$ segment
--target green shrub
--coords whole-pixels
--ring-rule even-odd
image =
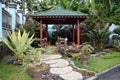
[[[91,45],[87,43],[83,43],[83,46],[81,47],[81,51],[80,49],[82,55],[90,55],[90,52],[91,54],[94,50],[94,49]]]
[[[23,66],[26,67],[29,63],[33,63],[35,61],[39,58],[41,54],[43,49],[41,48],[35,48],[37,49],[33,48],[31,48],[25,53],[27,53],[25,59],[23,61]]]
[[[79,60],[80,58],[80,54],[78,53],[76,53],[72,55],[72,58],[75,60]]]

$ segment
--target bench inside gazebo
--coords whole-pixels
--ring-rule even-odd
[[[74,37],[76,34],[77,38],[77,45],[80,45],[80,23],[86,19],[87,18],[87,14],[77,11],[67,10],[69,9],[64,9],[60,7],[57,7],[57,8],[50,10],[42,12],[38,13],[40,12],[33,14],[32,13],[32,18],[40,23],[40,40],[44,39],[43,38],[43,24],[47,25],[46,26],[46,36],[48,39],[48,25],[51,24],[68,24],[73,26],[72,39],[73,44],[75,42],[74,39],[75,41]],[[75,27],[76,25],[76,30],[77,30],[75,35],[74,25]],[[39,43],[42,45],[42,42]]]

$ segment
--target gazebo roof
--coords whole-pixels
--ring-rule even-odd
[[[35,14],[32,14],[32,16],[85,16],[89,15],[78,11],[75,11],[71,10],[60,8],[62,7],[60,7],[50,10],[42,12],[39,12]]]
[[[60,8],[62,7],[57,7],[57,8],[50,10],[42,12],[39,12],[31,15],[33,18],[34,19],[39,22],[41,19],[43,22],[43,24],[75,24],[78,19],[81,21],[85,20],[86,19],[88,14],[83,13],[78,11],[74,11],[66,9]]]

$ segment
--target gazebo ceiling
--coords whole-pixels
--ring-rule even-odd
[[[31,15],[33,18],[34,19],[39,22],[40,22],[41,19],[42,21],[42,23],[45,24],[74,24],[78,21],[76,20],[80,20],[80,22],[86,19],[88,14],[83,13],[78,11],[74,11],[66,9],[65,9],[58,7],[58,8],[51,10],[46,11],[39,13],[33,14]]]

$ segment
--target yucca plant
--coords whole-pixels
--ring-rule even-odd
[[[31,46],[31,44],[34,40],[33,41],[34,34],[31,36],[28,35],[31,33],[28,33],[24,30],[22,34],[20,30],[16,31],[13,30],[11,33],[9,33],[8,39],[7,37],[3,37],[2,40],[8,47],[12,52],[13,50],[13,53],[15,60],[20,61],[22,61],[24,59],[25,55],[24,53],[25,53],[27,49]]]

